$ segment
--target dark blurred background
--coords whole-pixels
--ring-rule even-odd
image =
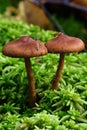
[[[39,26],[44,29],[54,30],[63,32],[69,35],[78,37],[82,39],[86,44],[87,40],[87,4],[87,0],[51,0],[4,0],[0,0],[0,15],[2,15],[9,18],[10,17],[11,17],[15,19],[24,21],[29,24],[31,24],[31,23]]]

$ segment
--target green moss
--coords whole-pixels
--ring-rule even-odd
[[[4,56],[0,51],[0,129],[3,130],[13,130],[16,126],[16,129],[21,130],[21,129],[40,130],[86,130],[87,128],[87,73],[87,54],[85,53],[78,53],[66,55],[64,68],[62,74],[61,80],[59,85],[59,89],[55,91],[50,91],[50,82],[53,76],[56,71],[57,63],[58,65],[59,56],[55,54],[49,54],[41,57],[37,57],[39,58],[39,63],[36,58],[32,58],[31,60],[32,64],[32,68],[34,72],[35,76],[35,80],[37,92],[38,94],[39,100],[35,107],[33,109],[29,108],[28,103],[27,79],[24,63],[23,60],[24,59],[12,58]],[[38,37],[41,41],[45,42],[49,39],[54,37],[54,34],[57,32],[41,29],[40,28],[40,27],[32,25],[27,25],[26,23],[19,21],[11,20],[1,17],[0,24],[0,49],[2,49],[3,45],[10,41],[20,37],[24,35],[27,35],[33,38],[34,38]],[[74,27],[79,29],[80,27],[81,26],[76,23]],[[68,33],[69,32],[70,34],[70,30],[66,32]],[[75,36],[74,31],[72,34]],[[45,110],[45,113],[42,111]],[[74,22],[74,17],[73,20]]]

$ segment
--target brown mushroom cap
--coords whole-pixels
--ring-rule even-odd
[[[64,34],[60,32],[54,39],[48,40],[46,44],[45,44],[48,50],[48,52],[53,53],[66,53],[75,52],[79,52],[85,49],[85,46],[82,40],[78,38],[69,36]]]
[[[8,43],[3,47],[2,52],[4,55],[12,57],[27,57],[25,58],[30,57],[39,56],[47,54],[47,49],[44,44],[40,43],[40,41],[36,41],[33,39],[27,36],[24,36],[16,40],[14,40]]]

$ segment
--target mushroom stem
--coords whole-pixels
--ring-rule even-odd
[[[56,73],[52,80],[52,90],[59,88],[58,87],[58,86],[62,72],[62,71],[64,64],[64,53],[60,53],[60,58],[59,62]]]
[[[32,107],[35,105],[36,97],[35,83],[34,76],[31,65],[30,58],[25,58],[25,64],[28,78],[28,84],[29,98],[29,106]]]

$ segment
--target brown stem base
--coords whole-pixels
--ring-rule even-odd
[[[31,63],[29,58],[25,58],[25,64],[28,78],[28,84],[29,98],[29,106],[31,107],[35,106],[36,99],[36,95],[35,84],[34,75],[32,70]]]
[[[62,71],[64,64],[64,53],[61,53],[60,56],[59,64],[55,75],[52,80],[52,90],[54,90],[58,88],[58,86],[62,72]]]

